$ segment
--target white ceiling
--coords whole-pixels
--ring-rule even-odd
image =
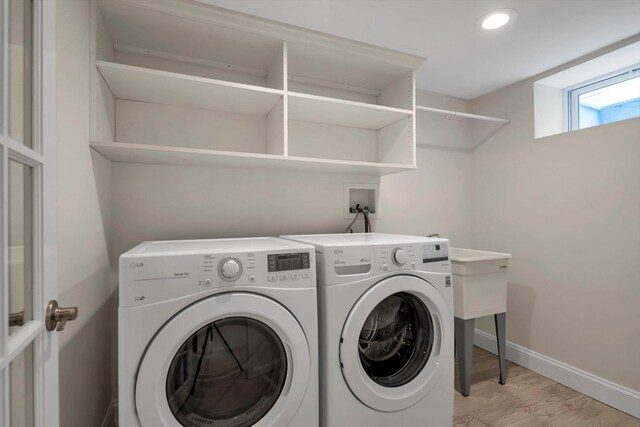
[[[427,62],[418,70],[417,83],[419,88],[464,98],[471,99],[547,70],[626,38],[640,33],[640,0],[199,0],[242,12],[347,38],[427,57]],[[487,13],[500,8],[514,8],[518,13],[517,19],[503,28],[490,32],[479,29],[478,20]]]

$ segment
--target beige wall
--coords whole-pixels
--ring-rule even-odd
[[[532,78],[476,99],[472,104],[474,112],[511,118],[511,122],[475,151],[473,159],[473,239],[475,248],[513,253],[509,275],[507,329],[508,340],[542,354],[635,390],[640,390],[640,371],[637,364],[640,351],[640,162],[640,118],[534,140],[533,82],[539,78]],[[493,333],[493,326],[488,320],[480,323],[482,329]]]
[[[84,0],[57,1],[57,56],[59,209],[59,300],[62,304],[79,307],[79,319],[70,323],[60,335],[60,425],[64,427],[96,427],[101,425],[111,399],[111,319],[109,308],[109,299],[112,292],[109,277],[107,242],[104,225],[109,223],[107,208],[109,197],[109,163],[99,156],[92,155],[88,147],[89,127],[89,2]]]
[[[343,218],[343,187],[345,183],[366,183],[377,182],[376,178],[347,175],[300,173],[259,170],[247,170],[113,163],[112,171],[113,262],[122,253],[144,240],[157,239],[208,238],[274,235],[296,233],[324,233],[341,232],[350,221]],[[466,244],[470,244],[470,199],[469,184],[471,160],[469,153],[463,153],[421,149],[418,156],[420,167],[418,171],[383,177],[380,181],[380,219],[374,220],[373,226],[378,231],[424,234],[436,231]],[[358,220],[355,231],[362,231],[362,221]],[[450,207],[454,207],[455,213],[449,212]]]

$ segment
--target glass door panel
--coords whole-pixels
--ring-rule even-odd
[[[10,335],[14,333],[24,324],[33,319],[32,310],[32,284],[33,268],[32,264],[33,242],[33,205],[32,190],[33,172],[31,167],[9,159],[8,184],[8,218],[9,226],[8,241],[9,317],[8,322]]]
[[[33,61],[32,42],[33,25],[32,0],[8,0],[9,35],[8,40],[8,101],[9,105],[8,112],[8,137],[27,146],[32,147],[31,115],[32,103],[32,65]]]
[[[31,344],[11,362],[9,370],[9,386],[10,390],[9,394],[10,404],[10,427],[30,427],[34,426],[34,392],[33,369],[33,344]]]

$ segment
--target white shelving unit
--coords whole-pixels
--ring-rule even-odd
[[[113,162],[276,169],[380,175],[415,169],[415,70],[425,59],[247,16],[201,3],[182,0],[94,0],[94,18],[92,108],[92,147]]]

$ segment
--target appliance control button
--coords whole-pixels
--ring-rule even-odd
[[[388,269],[388,267],[386,263],[383,263],[382,265],[382,269],[383,271],[387,271]]]
[[[310,276],[310,272],[303,272],[302,275],[303,278],[309,278]]]
[[[415,261],[412,261],[411,264],[411,268],[415,268],[416,264]]]
[[[256,279],[255,275],[250,275],[249,278],[249,282],[253,283],[253,281],[254,283]]]
[[[291,275],[291,279],[294,280],[298,279],[300,278],[300,274],[298,273],[292,273]]]
[[[275,275],[269,275],[268,278],[268,282],[273,282],[277,281],[277,276]]]
[[[279,275],[280,280],[288,280],[289,278],[289,274],[285,273],[284,274],[280,274],[280,277]]]
[[[212,279],[208,278],[206,278],[203,283],[204,287],[209,287],[211,286],[213,282],[212,283]]]
[[[396,248],[393,252],[392,259],[395,265],[401,266],[405,264],[408,260],[408,256],[405,250],[400,248]]]
[[[220,262],[219,267],[220,276],[227,281],[233,281],[237,280],[240,276],[242,272],[242,265],[240,260],[236,258],[225,258]]]

